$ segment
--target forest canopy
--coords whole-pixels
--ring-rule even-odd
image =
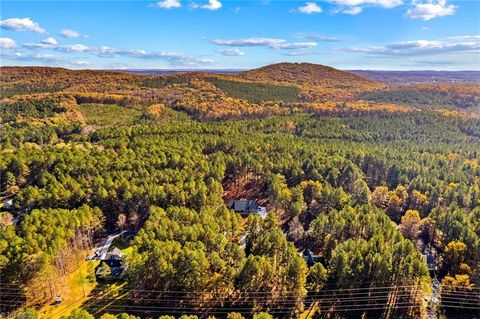
[[[85,269],[95,279],[95,264],[83,259],[109,235],[127,233],[115,242],[123,251],[124,276],[111,282],[94,282],[77,310],[64,314],[70,318],[189,317],[199,313],[224,318],[297,318],[311,310],[318,319],[334,315],[372,318],[383,317],[422,317],[434,307],[445,315],[475,317],[475,309],[467,308],[479,300],[480,269],[480,120],[473,110],[478,103],[478,86],[435,86],[393,87],[323,66],[281,64],[235,75],[187,74],[148,76],[98,71],[77,71],[43,68],[5,68],[0,85],[7,90],[0,103],[0,194],[2,202],[0,225],[0,274],[8,289],[0,289],[2,311],[33,314],[55,300],[55,291],[64,291],[67,276]],[[268,213],[243,215],[231,209],[230,200],[252,200]],[[103,260],[100,280],[111,276],[114,271]],[[109,302],[111,306],[100,310],[98,305]],[[432,301],[439,296],[444,297],[439,304]],[[105,293],[115,291],[115,299]],[[340,75],[349,85],[338,80]]]

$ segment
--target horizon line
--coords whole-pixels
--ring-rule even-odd
[[[263,66],[251,68],[184,68],[132,68],[72,68],[61,66],[30,65],[0,65],[0,68],[17,67],[22,68],[35,67],[65,69],[75,71],[109,71],[124,72],[128,71],[133,72],[146,72],[150,71],[165,72],[207,72],[211,71],[222,72],[242,72],[252,70],[271,65],[274,65],[278,63],[268,64]],[[438,69],[407,69],[403,70],[397,69],[363,69],[359,68],[343,69],[332,67],[341,71],[364,71],[387,72],[480,72],[480,69],[473,70],[471,69],[454,70]],[[285,62],[288,63],[296,64],[305,63],[309,62]],[[331,67],[331,66],[321,64],[311,63],[312,64],[321,65]]]

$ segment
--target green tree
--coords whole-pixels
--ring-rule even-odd
[[[111,273],[111,269],[107,263],[103,261],[102,261],[100,265],[101,269],[100,276],[104,279],[108,279],[110,277]]]
[[[352,192],[355,203],[360,204],[366,204],[370,203],[372,196],[371,192],[366,182],[362,179],[359,179],[354,182]]]
[[[317,292],[321,290],[324,286],[328,279],[328,273],[324,266],[319,262],[318,262],[313,265],[313,266],[309,268],[307,278],[307,289],[310,291],[315,291]]]
[[[457,241],[452,241],[447,244],[444,254],[445,256],[444,264],[444,268],[448,271],[457,272],[459,269],[460,265],[464,262],[467,250],[467,246],[463,242]]]
[[[95,317],[85,310],[81,309],[75,309],[67,316],[62,316],[62,319],[95,319],[93,318]]]
[[[232,312],[227,315],[227,319],[244,319],[244,318],[241,313],[236,312]]]
[[[39,318],[39,315],[37,311],[33,308],[27,308],[22,310],[21,310],[15,315],[15,319],[35,319]]]
[[[253,319],[273,319],[273,316],[265,312],[259,312],[261,313],[257,313],[253,315]]]
[[[400,229],[405,237],[409,238],[413,240],[417,238],[421,220],[419,214],[420,213],[416,210],[407,210],[404,216],[402,216],[401,221]]]

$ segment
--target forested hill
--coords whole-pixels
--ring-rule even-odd
[[[302,85],[317,86],[334,87],[343,86],[351,88],[360,88],[368,86],[375,87],[381,87],[380,83],[370,79],[323,65],[307,63],[279,63],[240,73],[238,76],[245,79],[256,81],[272,81],[282,83],[288,83]]]
[[[479,86],[461,85],[390,87],[326,67],[307,64],[281,64],[238,75],[192,73],[155,76],[99,71],[76,71],[57,68],[1,68],[0,84],[0,312],[19,318],[110,319],[183,318],[254,319],[317,318],[424,318],[432,314],[449,318],[478,318],[480,287],[480,119],[477,113]],[[250,200],[247,212],[232,209],[231,200]],[[113,242],[108,260],[103,252],[106,242]]]
[[[72,97],[78,103],[92,102],[109,103],[119,103],[126,106],[144,108],[152,104],[159,104],[183,111],[196,118],[207,119],[218,119],[274,115],[283,115],[300,112],[373,112],[381,110],[393,110],[410,111],[416,108],[428,108],[469,113],[480,113],[480,86],[471,84],[411,85],[407,87],[389,86],[349,73],[324,66],[304,63],[281,63],[237,74],[217,74],[197,72],[157,75],[128,74],[116,72],[83,70],[77,71],[58,68],[26,67],[5,67],[1,69],[2,75],[0,79],[0,96],[13,100],[30,99],[34,93],[36,99],[43,98],[50,94]]]

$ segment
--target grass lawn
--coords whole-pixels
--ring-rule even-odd
[[[95,288],[97,284],[88,281],[86,277],[88,271],[95,267],[99,263],[96,261],[83,261],[78,269],[68,276],[66,283],[66,288],[61,296],[63,300],[60,304],[56,305],[50,304],[44,306],[39,310],[40,318],[47,318],[56,319],[68,314],[73,310],[77,308],[88,299],[90,294]]]
[[[82,261],[79,268],[67,277],[65,290],[61,293],[62,301],[59,305],[49,304],[45,305],[39,310],[40,318],[58,319],[71,313],[74,309],[81,308],[88,310],[91,314],[98,315],[106,312],[117,313],[122,312],[125,303],[124,298],[128,293],[124,290],[127,282],[109,283],[104,283],[90,282],[88,279],[88,274],[93,272],[100,262],[98,261]],[[117,247],[126,255],[131,254],[132,248],[128,242],[123,242],[120,238],[116,238],[112,244],[110,251]]]
[[[128,311],[127,305],[129,292],[126,288],[127,286],[126,282],[119,282],[117,283],[106,283],[98,284],[91,294],[90,298],[86,299],[82,304],[78,304],[77,307],[80,307],[86,310],[97,318],[106,313],[117,314]]]

